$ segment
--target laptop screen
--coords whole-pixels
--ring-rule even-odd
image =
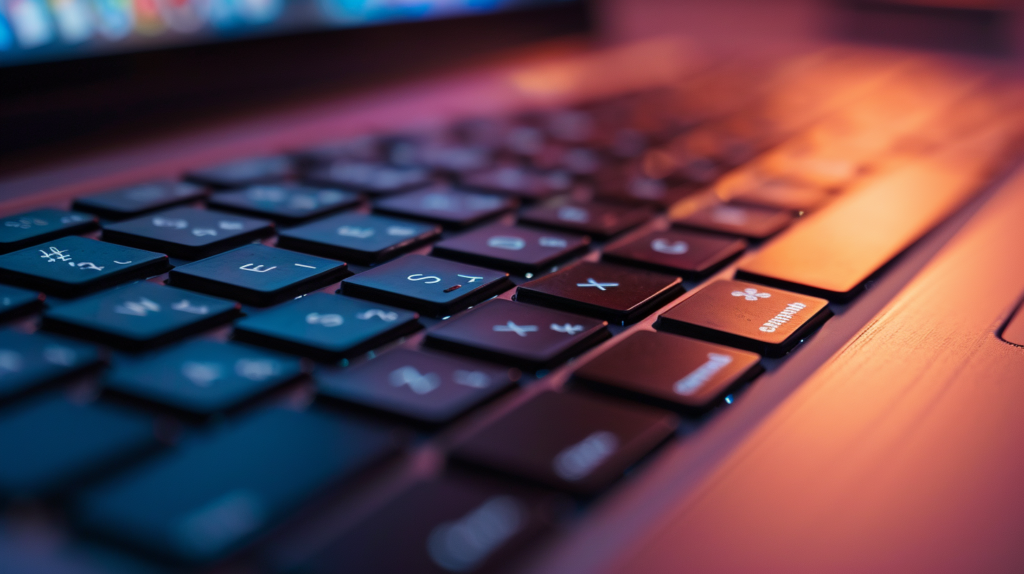
[[[0,66],[6,66],[114,54],[321,30],[484,14],[548,4],[564,3],[568,0],[0,0]]]

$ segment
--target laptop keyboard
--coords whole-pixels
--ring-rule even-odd
[[[371,134],[189,171],[179,180],[155,181],[75,199],[72,211],[44,209],[4,217],[0,229],[0,499],[4,520],[16,525],[23,508],[45,508],[57,530],[69,523],[74,544],[127,553],[149,565],[233,566],[241,571],[356,572],[468,572],[511,566],[552,529],[567,528],[669,443],[690,440],[705,422],[727,412],[766,369],[776,369],[893,259],[979,189],[1022,122],[1003,106],[977,116],[978,101],[992,102],[1005,88],[948,73],[938,63],[908,58],[871,66],[840,52],[749,74],[733,63],[660,88],[557,109],[465,120],[425,133]],[[904,189],[934,185],[934,201],[920,207]],[[287,553],[312,527],[319,542]],[[977,140],[979,152],[946,152],[947,148]],[[860,182],[889,172],[897,175],[865,188]],[[957,110],[972,110],[971,121],[955,121]],[[940,163],[962,175],[935,174]]]

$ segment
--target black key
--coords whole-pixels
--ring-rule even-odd
[[[682,217],[673,218],[674,225],[710,231],[758,240],[767,238],[777,233],[792,223],[795,218],[790,212],[758,207],[719,203],[702,209]]]
[[[486,148],[479,146],[465,146],[445,144],[422,144],[410,142],[407,146],[392,147],[389,154],[391,162],[399,166],[408,167],[420,166],[433,170],[453,174],[471,173],[486,169],[492,165],[491,152]]]
[[[300,570],[312,574],[336,574],[342,564],[347,574],[476,572],[488,570],[495,566],[507,566],[520,548],[549,527],[557,507],[551,495],[501,481],[451,473],[445,476],[413,485],[319,553]]]
[[[315,290],[340,280],[347,272],[345,263],[277,248],[258,244],[243,246],[222,254],[178,267],[172,270],[168,281],[173,285],[239,301],[253,306],[266,306],[275,304]]]
[[[105,387],[130,395],[195,414],[208,415],[234,407],[268,390],[294,379],[303,373],[300,359],[262,349],[236,343],[224,343],[208,340],[192,340],[155,354],[134,358],[128,357],[116,363],[105,379]]]
[[[408,221],[384,216],[354,213],[345,213],[314,221],[295,228],[281,230],[276,244],[280,247],[340,259],[353,263],[367,265],[381,262],[413,249],[441,234],[441,227],[435,225]]]
[[[430,346],[534,369],[552,367],[578,354],[610,336],[604,322],[560,311],[550,310],[496,298],[459,317],[439,324],[428,331],[426,342]]]
[[[520,221],[531,224],[582,233],[597,238],[609,238],[639,225],[651,219],[654,215],[652,211],[642,208],[625,208],[620,205],[596,203],[564,203],[557,205],[538,206],[526,210],[520,214]]]
[[[73,298],[131,280],[149,277],[164,272],[168,266],[168,259],[166,255],[74,236],[61,238],[19,251],[0,256],[0,280],[39,290],[56,297]]]
[[[617,174],[603,178],[598,178],[595,184],[595,197],[600,200],[625,203],[635,205],[644,205],[664,209],[671,206],[680,200],[700,190],[700,186],[682,183],[671,183],[661,179],[657,179],[631,174]]]
[[[370,162],[380,159],[381,151],[381,143],[380,138],[373,136],[360,136],[352,138],[330,141],[296,151],[290,154],[299,165],[305,167],[312,167],[324,165],[344,160]]]
[[[74,200],[74,208],[83,211],[95,214],[105,219],[117,221],[186,203],[202,199],[207,196],[207,189],[193,183],[169,180],[141,184]]]
[[[96,217],[85,213],[64,211],[55,209],[41,209],[0,219],[0,254],[11,252],[64,236],[84,233],[96,228],[98,222]]]
[[[387,342],[415,331],[421,327],[416,313],[342,296],[315,293],[237,321],[234,337],[239,340],[305,356],[318,360],[333,362],[369,351]]]
[[[304,186],[293,184],[265,184],[216,194],[207,201],[210,206],[220,209],[270,219],[284,225],[295,225],[312,218],[324,215],[359,204],[362,200],[361,195],[351,192],[333,189]]]
[[[11,330],[0,330],[0,399],[9,397],[52,381],[78,373],[99,363],[101,359],[97,349],[93,346],[51,335],[42,333],[27,334]]]
[[[429,171],[418,167],[399,167],[370,163],[358,163],[342,162],[314,169],[306,173],[303,179],[309,184],[335,188],[356,190],[372,195],[385,195],[431,185],[433,179]]]
[[[594,396],[546,391],[532,397],[498,419],[491,422],[454,446],[452,456],[462,460],[544,483],[579,494],[593,495],[608,487],[627,469],[673,433],[678,422],[676,416],[667,411]]]
[[[237,303],[214,298],[176,288],[143,281],[52,308],[44,313],[41,324],[43,328],[106,344],[129,351],[139,351],[155,347],[210,328],[227,321],[238,314],[239,308]]]
[[[723,280],[710,283],[659,317],[657,328],[753,351],[771,357],[781,357],[832,315],[826,300],[745,282]]]
[[[507,289],[512,285],[508,274],[465,264],[416,254],[411,254],[343,280],[341,291],[347,295],[375,300],[411,309],[430,316],[446,316],[487,299]]]
[[[0,285],[0,321],[5,321],[14,317],[36,310],[41,306],[44,299],[44,295],[40,293],[8,286]]]
[[[264,183],[276,182],[290,178],[294,173],[294,167],[291,160],[284,156],[261,156],[242,159],[197,170],[191,171],[185,174],[185,179],[201,184],[219,188],[235,188]]]
[[[633,322],[650,313],[670,299],[684,292],[680,277],[604,263],[584,261],[538,279],[533,280],[518,287],[516,297],[519,301],[566,309],[620,323]]]
[[[674,406],[704,408],[739,383],[748,381],[763,371],[759,364],[761,357],[757,354],[684,337],[647,331],[641,331],[632,334],[576,370],[573,376],[578,380],[603,388],[635,396],[647,397]],[[643,369],[637,369],[638,358],[642,358]]]
[[[106,241],[157,251],[173,257],[188,259],[197,259],[210,256],[273,234],[275,225],[270,221],[221,212],[187,207],[181,207],[105,226],[101,237]]]
[[[781,179],[762,177],[754,180],[741,182],[723,187],[722,194],[732,203],[766,207],[800,213],[815,210],[828,201],[830,195],[826,190],[806,184]]]
[[[514,196],[524,200],[535,200],[544,199],[562,193],[566,193],[571,190],[573,181],[570,174],[560,170],[546,172],[518,166],[503,166],[488,170],[464,175],[460,180],[464,187],[488,192]]]
[[[745,240],[683,230],[655,231],[644,236],[605,251],[602,257],[604,261],[643,267],[663,272],[681,275],[688,278],[697,278],[706,276],[719,269],[744,251],[748,245]]]
[[[476,193],[440,186],[437,186],[382,199],[375,203],[374,209],[380,212],[435,222],[458,228],[467,227],[514,209],[518,205],[514,199]]]
[[[90,530],[178,560],[197,562],[215,559],[243,544],[331,485],[349,477],[393,452],[397,446],[395,437],[385,429],[313,411],[302,412],[275,409],[259,412],[122,474],[86,492],[74,509],[79,523]]]
[[[541,271],[587,250],[591,241],[587,237],[515,226],[495,224],[463,233],[435,244],[430,254],[521,274]]]
[[[27,498],[51,493],[77,483],[116,463],[130,459],[155,448],[157,444],[153,421],[136,413],[102,404],[76,404],[60,396],[50,395],[29,402],[17,404],[0,411],[0,495],[6,498]]]

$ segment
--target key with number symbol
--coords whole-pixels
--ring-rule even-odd
[[[577,315],[495,298],[459,317],[436,325],[427,332],[426,344],[433,347],[512,364],[530,369],[547,368],[558,364],[609,337],[605,322]]]
[[[13,318],[33,311],[41,307],[44,298],[43,294],[37,292],[17,288],[4,285],[0,285],[0,321],[5,321]]]
[[[192,183],[170,180],[164,180],[140,184],[103,193],[76,199],[74,203],[75,209],[97,215],[108,220],[117,221],[186,203],[204,199],[208,194],[206,188]]]
[[[755,240],[765,239],[777,233],[791,224],[796,219],[790,212],[767,208],[733,204],[719,203],[680,217],[673,217],[673,225],[744,237]]]
[[[27,334],[17,331],[6,329],[0,331],[0,399],[4,399],[59,379],[72,376],[100,363],[102,358],[95,347],[58,336],[42,333]]]
[[[7,253],[65,236],[89,232],[97,227],[97,218],[92,215],[75,211],[66,211],[54,209],[40,209],[0,219],[0,254]]]
[[[302,226],[280,230],[277,246],[343,260],[353,263],[367,265],[381,262],[413,249],[440,235],[442,228],[436,225],[371,214],[345,213],[313,221]]]
[[[234,188],[257,184],[281,181],[290,178],[294,173],[294,167],[292,161],[284,156],[261,156],[242,159],[188,172],[185,176],[189,181],[217,188]]]
[[[467,227],[514,209],[517,205],[515,199],[466,191],[443,186],[436,186],[378,200],[374,206],[375,211],[383,213],[425,220],[456,228]]]
[[[347,272],[345,263],[258,244],[243,246],[222,254],[175,268],[170,275],[170,284],[239,301],[253,306],[265,306],[275,304],[318,289],[341,279]]]
[[[748,244],[744,240],[685,230],[670,230],[650,233],[624,244],[605,249],[601,259],[614,263],[642,267],[665,273],[678,274],[688,278],[697,278],[709,275],[733,259],[745,250]]]
[[[445,316],[475,304],[501,292],[511,286],[507,273],[500,272],[413,253],[343,280],[341,292],[352,296],[369,299],[412,309],[429,316]]]
[[[439,242],[433,247],[432,255],[517,273],[528,273],[541,271],[584,251],[589,247],[590,241],[587,237],[551,231],[544,231],[518,226],[495,224],[473,230]]]
[[[103,343],[129,351],[146,350],[204,330],[229,320],[238,314],[239,307],[236,303],[150,282],[140,282],[52,308],[44,313],[41,325],[45,329]]]
[[[197,259],[210,256],[273,234],[274,224],[270,221],[209,210],[186,207],[180,207],[105,226],[102,237],[106,241],[148,249],[183,259]]]
[[[354,190],[371,195],[386,195],[426,186],[433,182],[429,170],[417,167],[398,167],[371,163],[343,162],[312,169],[302,177],[308,184],[348,190]]]
[[[218,193],[211,197],[207,204],[214,208],[273,220],[283,225],[297,225],[307,220],[357,205],[362,201],[362,197],[356,193],[334,189],[290,184],[262,184],[243,189]]]
[[[74,236],[69,236],[0,256],[0,280],[42,291],[49,295],[66,298],[77,297],[127,281],[148,277],[164,272],[168,266],[168,259],[166,255]]]
[[[620,205],[597,203],[580,203],[568,202],[533,207],[525,210],[520,215],[520,222],[529,224],[581,233],[600,239],[608,238],[628,230],[653,218],[653,212],[647,209],[624,207]]]

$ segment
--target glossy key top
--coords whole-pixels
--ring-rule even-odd
[[[263,184],[241,189],[218,193],[209,199],[208,204],[214,208],[272,220],[284,225],[296,225],[304,221],[356,205],[362,201],[362,197],[357,193],[335,189],[287,184]]]
[[[731,238],[687,230],[667,230],[653,232],[628,242],[605,250],[602,256],[603,260],[615,263],[648,268],[660,272],[681,275],[688,278],[698,278],[714,272],[744,251],[748,244],[744,239]]]
[[[605,239],[626,231],[647,221],[653,217],[653,212],[643,208],[632,208],[619,205],[603,203],[577,203],[571,202],[552,205],[543,205],[530,208],[521,213],[520,221],[529,224],[555,228],[584,234],[597,238]]]
[[[374,210],[383,213],[425,220],[456,228],[467,227],[509,211],[516,207],[517,203],[514,199],[466,191],[443,186],[436,186],[379,200],[374,205]]]
[[[746,282],[721,280],[709,284],[659,317],[657,328],[748,350],[772,357],[781,357],[832,315],[826,300]]]
[[[151,212],[198,200],[204,198],[208,193],[206,188],[192,183],[172,180],[165,180],[140,184],[107,192],[76,199],[74,203],[74,209],[95,214],[105,219],[116,221],[138,216]]]
[[[201,184],[219,188],[235,188],[250,185],[280,181],[288,178],[295,172],[292,162],[287,156],[260,156],[237,160],[188,172],[185,176],[188,180]]]
[[[396,449],[395,436],[386,429],[333,416],[317,411],[297,412],[273,408],[227,423],[216,431],[199,436],[172,450],[94,487],[78,498],[73,511],[78,523],[89,530],[180,561],[198,562],[214,559],[234,549],[272,525],[325,488],[360,471]]]
[[[673,218],[673,223],[678,226],[698,229],[743,237],[756,240],[765,239],[777,233],[792,223],[796,219],[790,212],[762,207],[718,203],[681,217]]]
[[[472,230],[439,242],[433,248],[431,255],[448,258],[520,274],[538,272],[583,252],[590,246],[590,239],[584,236],[540,230],[519,226],[494,224]]]
[[[677,417],[667,411],[592,395],[546,391],[534,396],[454,445],[451,455],[464,461],[547,484],[557,488],[584,495],[594,495],[608,487],[627,469],[673,433],[678,422]]]
[[[307,172],[303,178],[309,184],[341,189],[358,191],[371,195],[386,195],[430,185],[433,180],[429,171],[419,167],[398,167],[372,163],[340,162],[326,166],[315,168]]]
[[[182,259],[196,259],[212,255],[272,234],[275,226],[270,221],[209,210],[186,207],[180,207],[105,226],[102,237],[106,241],[148,249]]]
[[[40,209],[8,217],[0,220],[0,254],[7,253],[65,236],[88,232],[97,227],[97,218],[89,214],[52,209]]]
[[[71,376],[97,364],[102,360],[96,347],[76,341],[53,335],[38,332],[30,335],[19,331],[6,329],[0,331],[0,399],[4,399],[52,381]]]
[[[415,248],[440,235],[442,227],[432,224],[405,220],[373,214],[344,213],[311,222],[300,226],[280,231],[277,245],[283,248],[315,254],[342,260],[352,263],[367,265],[381,262]]]
[[[35,310],[40,307],[44,299],[44,295],[35,291],[31,291],[8,286],[4,285],[0,285],[0,321],[4,321]]]

